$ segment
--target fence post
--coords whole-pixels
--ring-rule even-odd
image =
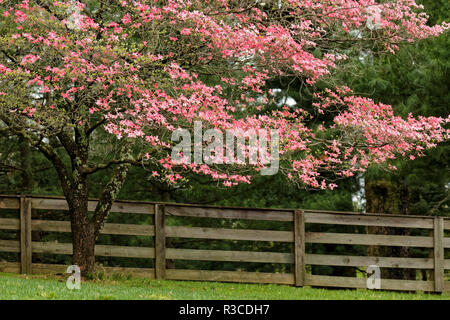
[[[21,264],[21,274],[32,274],[32,248],[31,225],[31,199],[24,197],[20,197],[20,230]]]
[[[304,211],[295,210],[294,213],[294,244],[295,266],[294,264],[295,272],[295,285],[302,288],[305,284],[305,276],[306,272],[305,263],[305,226]]]
[[[155,207],[155,226],[154,224],[155,230],[155,279],[165,279],[166,259],[166,247],[165,224],[165,206],[156,204]]]
[[[444,262],[445,264],[444,257],[444,219],[441,217],[435,217],[434,220],[434,283],[434,288],[436,292],[444,292]]]

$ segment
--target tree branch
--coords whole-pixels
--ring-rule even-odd
[[[84,167],[81,172],[84,174],[88,174],[89,175],[97,172],[103,170],[108,169],[116,165],[140,165],[144,164],[144,159],[142,158],[136,159],[130,158],[126,158],[128,159],[114,159],[110,161],[107,163],[99,164],[95,166]]]
[[[94,213],[93,220],[95,231],[95,238],[98,238],[100,231],[104,224],[114,202],[117,198],[126,180],[131,163],[122,163],[116,167],[108,183],[103,190],[96,207]],[[131,158],[131,143],[125,143],[122,147],[122,153],[125,158]]]
[[[86,133],[87,136],[89,136],[99,127],[105,123],[106,123],[106,119],[103,119],[99,121],[93,125],[89,128],[88,129]]]
[[[43,137],[37,136],[30,131],[23,127],[17,125],[3,113],[0,113],[0,118],[8,127],[10,132],[28,141],[31,145],[35,147],[52,163],[56,170],[58,174],[63,190],[65,194],[69,194],[71,191],[71,179],[68,173],[67,167],[64,163],[61,158],[53,147],[47,143],[43,143]]]

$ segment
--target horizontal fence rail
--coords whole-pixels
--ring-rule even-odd
[[[306,210],[230,208],[180,204],[125,201],[117,201],[111,209],[113,213],[151,215],[152,224],[136,224],[106,223],[101,231],[101,235],[153,237],[153,247],[106,245],[96,245],[95,256],[109,257],[149,259],[153,260],[153,268],[101,267],[105,274],[126,273],[157,279],[215,281],[255,283],[270,283],[303,286],[354,288],[367,288],[367,277],[328,276],[309,273],[310,266],[352,267],[363,268],[374,265],[380,268],[418,269],[427,271],[434,276],[426,280],[381,279],[381,290],[396,290],[441,292],[450,290],[450,281],[445,281],[445,270],[450,270],[450,259],[445,259],[445,249],[450,249],[450,238],[445,237],[445,230],[450,230],[450,220],[442,217],[411,216]],[[15,218],[0,216],[0,230],[16,231],[20,236],[15,240],[0,240],[0,251],[19,254],[19,262],[0,262],[0,272],[33,273],[64,273],[67,266],[60,264],[33,263],[33,254],[49,254],[72,255],[72,243],[33,241],[32,232],[71,233],[70,221],[32,219],[32,210],[68,211],[67,202],[62,198],[46,197],[0,196],[0,215],[3,210],[18,212]],[[345,255],[311,253],[307,246],[319,245],[377,246],[423,248],[430,250],[430,256],[424,258]],[[244,241],[285,244],[292,247],[291,252],[276,252],[241,250],[231,250],[174,248],[167,245],[172,239],[199,239],[205,241]],[[281,273],[240,271],[175,269],[166,266],[169,260],[270,264],[291,266],[290,272]],[[231,227],[207,227],[171,225],[166,221],[173,217],[185,217],[208,221],[220,219],[288,223],[291,227],[288,231],[278,230],[242,229]],[[399,228],[423,231],[418,235],[395,235],[364,233],[315,232],[307,231],[306,225]],[[96,200],[89,200],[89,210],[95,210]]]

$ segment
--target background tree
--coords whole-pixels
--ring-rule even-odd
[[[449,89],[448,84],[449,65],[448,61],[450,40],[447,32],[439,37],[407,45],[395,55],[382,55],[375,58],[375,54],[367,50],[355,58],[357,66],[352,74],[345,77],[355,91],[379,101],[383,101],[392,105],[396,111],[406,117],[409,113],[430,116],[448,116]],[[449,153],[448,143],[444,143],[435,149],[426,151],[427,157],[395,161],[398,170],[387,172],[375,166],[364,175],[365,182],[364,186],[365,192],[366,212],[376,212],[396,214],[439,215],[448,215],[449,193],[448,185],[449,181]],[[368,253],[373,256],[392,256],[407,257],[413,255],[417,257],[428,257],[428,251],[419,249],[395,248],[373,246]],[[449,19],[450,5],[447,1],[430,1],[422,0],[430,17],[429,24],[439,23]],[[417,277],[414,271],[396,269],[385,269],[382,277],[408,279]],[[393,228],[369,228],[368,232],[387,234],[405,234],[405,230]]]

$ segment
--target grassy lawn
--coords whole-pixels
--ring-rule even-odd
[[[450,299],[450,294],[436,295],[420,293],[415,294],[392,292],[384,292],[364,290],[331,290],[311,288],[297,288],[288,286],[205,282],[171,281],[161,281],[137,278],[127,279],[119,279],[107,278],[103,280],[82,281],[81,290],[68,290],[65,284],[66,278],[51,276],[28,276],[0,273],[0,300],[23,299],[42,299],[79,300],[83,299],[94,300],[140,300],[144,299],[157,300],[177,300],[181,299],[192,300],[307,300],[385,300]]]

